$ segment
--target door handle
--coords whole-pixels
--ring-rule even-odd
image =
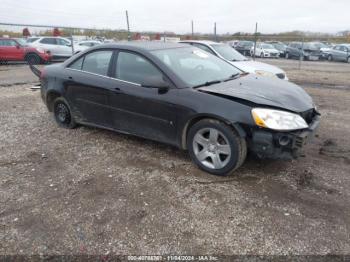
[[[73,77],[69,76],[68,78],[69,80],[73,80]]]
[[[120,94],[118,93],[123,93],[123,92],[120,88],[116,87],[115,89],[114,87],[114,91],[113,89],[114,93]]]

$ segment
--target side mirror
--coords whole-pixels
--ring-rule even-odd
[[[144,78],[144,79],[141,84],[142,87],[149,88],[157,88],[159,91],[159,93],[163,93],[167,92],[170,87],[170,85],[165,81],[164,81],[162,77],[156,76],[151,76]]]
[[[72,45],[71,44],[67,44],[66,46],[71,47]]]

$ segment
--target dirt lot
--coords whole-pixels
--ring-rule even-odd
[[[23,83],[36,81],[25,66],[0,67],[0,186],[0,254],[237,254],[350,254],[350,112],[350,64],[313,62],[303,64],[307,72],[299,74],[295,61],[267,61],[284,67],[292,80],[304,84],[305,90],[312,95],[322,114],[322,124],[314,141],[306,148],[304,157],[290,162],[260,160],[250,157],[235,176],[223,178],[211,176],[198,170],[190,161],[187,153],[162,144],[98,129],[82,127],[72,130],[58,128],[42,102],[38,91],[30,91]],[[309,87],[309,83],[315,86],[326,84],[333,88]]]

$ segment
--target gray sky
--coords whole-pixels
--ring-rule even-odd
[[[228,32],[233,33],[238,31],[253,32],[256,20],[259,24],[259,31],[263,33],[270,33],[297,30],[335,33],[342,30],[350,29],[350,0],[211,0],[97,0],[60,0],[56,1],[50,0],[0,0],[0,22],[6,22],[36,24],[44,24],[95,28],[126,29],[125,10],[129,11],[131,31],[171,31],[179,33],[186,33],[191,31],[190,23],[193,18],[195,32],[208,33],[213,32],[213,24],[217,21],[217,30],[219,34]]]

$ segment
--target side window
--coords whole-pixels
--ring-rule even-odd
[[[16,46],[16,42],[12,40],[7,39],[3,39],[2,42],[2,46],[6,46],[11,47],[12,46]]]
[[[80,70],[82,69],[82,65],[84,60],[84,56],[75,61],[73,63],[69,65],[69,68],[74,69]]]
[[[40,43],[54,45],[56,45],[56,39],[54,38],[42,38],[44,39],[40,40]]]
[[[116,70],[116,74],[115,74],[117,78],[122,80],[131,82],[141,84],[145,77],[152,76],[156,76],[163,77],[162,73],[150,62],[144,58],[138,55],[132,53],[124,52],[119,52],[117,61]]]
[[[193,47],[194,46],[203,50],[211,54],[215,55],[213,51],[211,49],[204,45],[196,43],[193,43]]]
[[[58,43],[58,45],[61,45],[66,46],[70,44],[70,42],[63,39],[58,38],[56,39]]]
[[[339,50],[340,48],[340,46],[336,46],[335,45],[334,50]]]
[[[82,70],[85,71],[101,75],[107,76],[108,72],[109,65],[113,52],[114,51],[108,50],[105,50],[101,51],[97,51],[90,53],[86,55],[82,66]]]

